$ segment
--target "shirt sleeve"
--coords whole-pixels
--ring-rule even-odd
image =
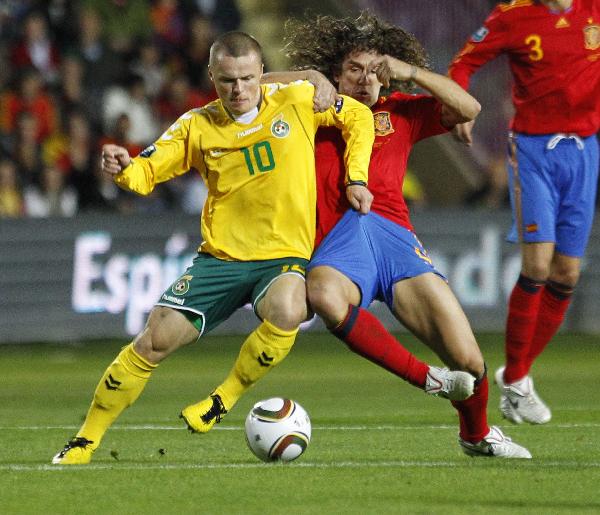
[[[158,140],[144,150],[136,157],[132,159],[130,165],[114,177],[115,183],[124,189],[144,196],[152,193],[156,184],[164,182],[186,173],[194,166],[198,169],[198,163],[193,163],[193,156],[200,155],[199,147],[200,135],[196,134],[194,138],[190,137],[193,115],[191,111],[180,117]]]
[[[359,181],[368,182],[368,171],[371,153],[374,141],[374,122],[371,110],[363,104],[347,96],[341,95],[336,103],[325,112],[316,114],[316,121],[319,126],[334,126],[341,130],[342,136],[346,144],[344,155],[344,160],[346,171],[345,182]]]
[[[448,72],[449,76],[466,90],[468,89],[471,76],[482,66],[488,62],[494,59],[505,50],[508,34],[508,26],[502,18],[501,6],[497,6],[485,21],[482,27],[473,34],[451,63]]]

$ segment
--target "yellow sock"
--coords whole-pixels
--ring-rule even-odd
[[[226,409],[230,410],[244,393],[270,370],[286,357],[293,345],[299,328],[289,331],[282,330],[264,319],[262,324],[248,336],[241,348],[240,352],[232,369],[223,383],[215,389],[215,393],[219,395]]]
[[[121,413],[126,408],[136,400],[143,390],[152,372],[158,365],[150,363],[138,354],[131,343],[123,348],[116,358],[106,370],[99,382],[95,391],[94,397],[84,422],[77,435],[93,441],[93,449],[97,447],[106,431]]]

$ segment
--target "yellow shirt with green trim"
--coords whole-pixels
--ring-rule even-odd
[[[348,181],[368,181],[368,168],[374,137],[374,123],[370,109],[349,97],[343,97],[324,113],[313,113],[314,88],[309,82],[299,81],[291,84],[262,84],[262,100],[257,117],[249,124],[238,123],[229,116],[219,100],[185,113],[152,145],[146,149],[115,177],[115,182],[124,189],[143,195],[149,195],[156,185],[193,170],[198,171],[207,185],[208,195],[201,217],[202,242],[199,249],[220,259],[245,261],[295,257],[310,259],[313,249],[316,220],[316,183],[314,153],[314,137],[319,126],[337,126],[346,141],[345,161]]]

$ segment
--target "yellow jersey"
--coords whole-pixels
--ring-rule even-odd
[[[232,119],[219,100],[185,113],[153,144],[132,160],[131,164],[115,177],[115,182],[124,189],[143,195],[150,194],[156,185],[192,170],[199,171],[207,186],[208,194],[201,217],[201,232],[203,239],[199,249],[220,259],[246,261],[293,257],[310,258],[313,250],[316,220],[316,184],[314,150],[314,137],[319,126],[336,126],[341,129],[346,145],[345,159],[348,181],[367,181],[370,156],[374,138],[374,125],[371,109],[349,97],[343,97],[324,113],[314,113],[313,108],[314,87],[309,82],[300,81],[289,84],[266,84],[261,86],[262,98],[256,118],[251,123],[243,124]]]

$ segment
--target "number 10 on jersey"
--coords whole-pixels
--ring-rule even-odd
[[[269,141],[261,141],[249,147],[242,148],[239,150],[243,153],[248,170],[250,175],[254,175],[257,168],[259,172],[266,172],[272,170],[275,166],[273,154]]]

